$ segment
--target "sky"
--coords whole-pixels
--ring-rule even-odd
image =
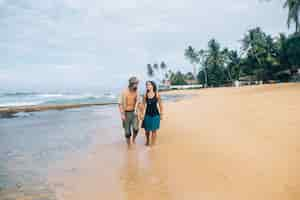
[[[287,10],[283,9],[283,0],[274,0],[267,2],[260,0],[0,0],[0,90],[17,91],[27,90],[36,91],[48,90],[53,91],[92,90],[103,88],[117,88],[125,84],[129,76],[135,75],[142,79],[147,79],[146,72],[146,64],[165,61],[171,70],[192,71],[192,67],[184,57],[184,50],[189,44],[198,49],[205,48],[209,39],[216,38],[224,46],[239,49],[240,41],[247,30],[259,26],[268,33],[275,35],[281,32],[287,32],[286,21]]]

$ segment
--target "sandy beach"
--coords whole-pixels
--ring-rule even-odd
[[[61,174],[57,173],[49,174],[49,182],[58,199],[113,199],[144,200],[149,199],[166,200],[181,199],[232,200],[249,199],[264,200],[268,199],[277,200],[287,199],[296,200],[300,198],[300,138],[299,134],[300,128],[300,84],[279,84],[275,85],[252,86],[239,88],[222,88],[188,91],[182,93],[194,94],[192,98],[176,102],[170,102],[165,105],[165,117],[162,122],[162,127],[159,133],[158,145],[153,148],[145,148],[143,134],[142,132],[134,149],[128,151],[122,139],[109,145],[96,145],[90,149],[88,156],[74,156],[65,162],[74,172]],[[123,131],[116,123],[113,129],[96,131],[97,136],[101,141],[101,134],[112,134],[117,131]],[[178,94],[183,91],[173,91]]]

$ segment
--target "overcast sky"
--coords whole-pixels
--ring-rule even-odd
[[[6,89],[13,90],[40,90],[44,89],[51,90],[87,89],[108,87],[117,87],[127,79],[129,75],[136,75],[143,79],[145,75],[146,64],[164,60],[171,69],[180,69],[187,71],[192,69],[191,65],[184,59],[184,49],[189,45],[199,48],[204,48],[212,37],[216,38],[222,45],[234,48],[239,48],[239,41],[248,29],[260,26],[268,33],[275,34],[286,31],[286,10],[282,9],[283,0],[274,0],[270,2],[263,2],[259,0],[0,0],[0,90]]]

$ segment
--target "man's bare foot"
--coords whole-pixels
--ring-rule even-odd
[[[131,142],[129,138],[125,140],[127,141],[126,142],[127,144],[129,150],[131,146]]]
[[[138,134],[138,132],[135,132],[133,135],[132,139],[132,143],[135,144],[136,144],[136,138]]]

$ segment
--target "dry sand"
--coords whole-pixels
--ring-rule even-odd
[[[122,140],[117,144],[104,146],[100,145],[93,149],[88,157],[69,159],[68,164],[79,168],[74,173],[61,175],[50,175],[49,180],[55,190],[58,199],[107,200],[119,199],[130,200],[200,200],[300,200],[300,84],[279,84],[275,85],[254,86],[239,88],[222,88],[183,92],[195,94],[193,98],[171,103],[165,104],[165,117],[162,122],[162,127],[159,133],[158,145],[153,148],[147,148],[143,146],[144,139],[142,133],[136,146],[133,150],[128,151]],[[117,131],[115,130],[100,130],[104,131]]]

